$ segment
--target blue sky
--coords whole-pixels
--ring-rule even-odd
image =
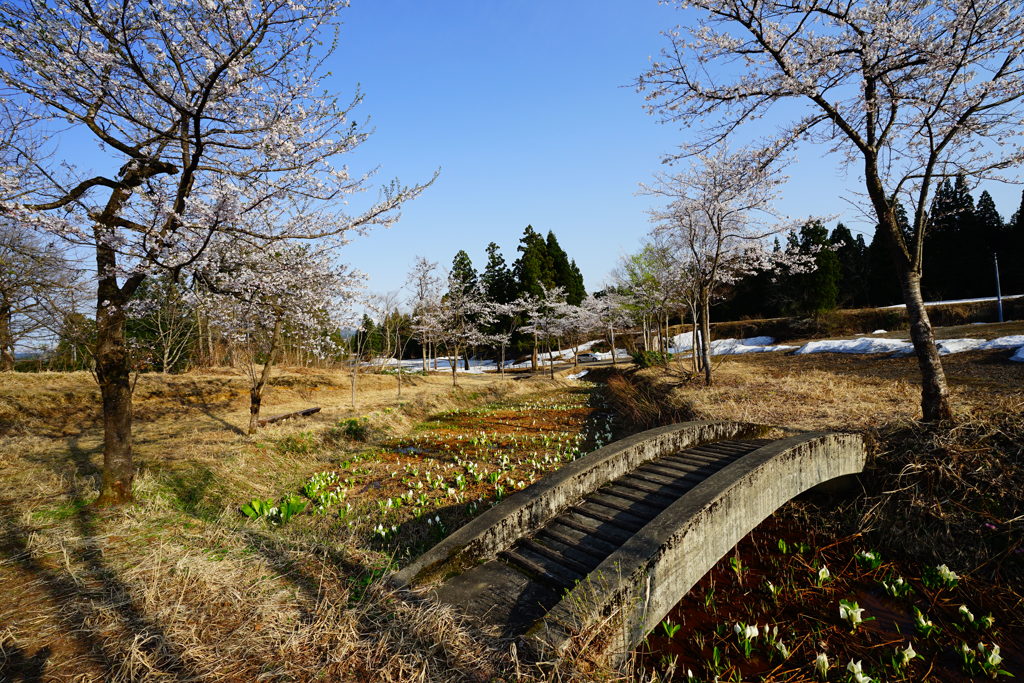
[[[442,176],[422,197],[407,205],[397,226],[355,239],[345,250],[344,259],[370,275],[368,287],[375,292],[398,289],[417,254],[448,265],[458,248],[467,250],[479,270],[484,265],[486,243],[496,241],[511,265],[524,227],[529,223],[542,232],[554,230],[565,250],[579,263],[590,291],[602,282],[621,254],[635,250],[648,228],[645,212],[653,199],[635,195],[639,184],[661,168],[660,159],[683,140],[686,133],[643,112],[643,98],[629,85],[666,42],[659,33],[686,19],[684,14],[650,0],[560,0],[553,2],[498,0],[354,0],[344,16],[340,46],[330,62],[330,88],[350,94],[358,82],[366,96],[357,113],[369,118],[375,132],[349,161],[354,171],[380,165],[380,180],[396,177],[407,183],[426,179],[439,167]],[[855,231],[872,229],[842,197],[850,197],[857,178],[844,178],[837,160],[821,157],[817,150],[806,150],[789,170],[790,180],[779,208],[792,217],[839,214]],[[1018,187],[986,185],[1005,218],[1017,208],[1021,192]]]
[[[659,161],[686,139],[687,132],[645,113],[642,96],[630,85],[667,42],[660,33],[688,20],[688,15],[650,0],[356,0],[342,13],[341,42],[327,64],[331,74],[322,84],[346,101],[360,87],[365,98],[353,115],[370,121],[371,138],[345,160],[355,173],[379,167],[378,185],[396,177],[408,184],[425,181],[439,168],[441,177],[418,199],[407,204],[397,226],[352,239],[340,258],[369,275],[368,290],[381,293],[400,289],[416,255],[448,265],[459,248],[467,250],[478,270],[483,268],[487,243],[498,242],[509,266],[517,256],[516,247],[527,223],[543,234],[552,229],[583,272],[588,292],[599,288],[621,255],[635,251],[649,228],[646,212],[656,200],[637,195],[638,185],[665,168]],[[869,234],[874,226],[843,198],[856,200],[857,176],[843,177],[840,162],[813,148],[805,150],[788,170],[791,179],[777,208],[790,217],[838,215],[851,229]],[[88,169],[102,162],[92,141],[71,136],[62,142],[62,153]],[[973,193],[988,188],[1005,219],[1020,205],[1020,186],[988,184]],[[352,201],[354,207],[373,198]]]

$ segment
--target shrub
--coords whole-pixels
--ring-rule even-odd
[[[343,436],[351,440],[358,441],[366,441],[369,435],[369,422],[367,417],[360,418],[350,418],[340,421],[337,426]]]
[[[646,351],[636,351],[631,356],[634,363],[641,368],[647,368],[657,366],[662,366],[667,365],[671,357],[670,353],[659,351],[648,350]]]
[[[289,435],[280,440],[276,446],[278,452],[285,454],[294,454],[299,455],[311,453],[316,447],[318,439],[310,432],[300,432],[300,433]]]

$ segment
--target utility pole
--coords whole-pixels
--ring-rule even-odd
[[[995,270],[996,290],[998,317],[998,322],[1000,323],[1004,322],[1003,309],[1000,284],[998,257],[996,252],[993,253]]]

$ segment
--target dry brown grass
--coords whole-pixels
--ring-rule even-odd
[[[239,502],[295,490],[311,473],[329,468],[371,447],[327,435],[340,418],[366,416],[379,436],[401,434],[432,413],[489,402],[504,396],[559,391],[557,381],[461,377],[462,391],[452,393],[447,376],[411,378],[397,402],[394,377],[362,377],[358,412],[349,409],[347,376],[304,370],[285,373],[268,398],[267,412],[284,412],[319,403],[325,410],[312,419],[278,423],[252,438],[240,433],[248,415],[244,379],[227,371],[177,377],[143,376],[138,385],[138,505],[117,511],[94,511],[85,505],[97,495],[100,435],[96,421],[96,392],[89,374],[6,375],[0,385],[0,680],[21,676],[33,680],[381,680],[385,681],[610,680],[614,675],[582,653],[572,663],[541,673],[524,668],[509,647],[462,623],[448,610],[398,600],[374,583],[390,559],[343,526],[321,517],[278,528],[247,523],[238,512]],[[675,375],[644,371],[651,395],[668,420],[691,412],[707,418],[743,419],[804,429],[868,429],[883,423],[912,419],[918,412],[914,360],[829,355],[796,357],[769,354],[716,359],[716,386],[706,389]],[[1005,351],[952,356],[945,361],[958,404],[965,410],[1020,401],[1024,366],[1005,363]],[[307,433],[316,447],[304,452],[279,448],[285,439]]]
[[[276,497],[299,486],[310,475],[368,447],[326,434],[341,418],[367,416],[376,434],[398,434],[431,413],[555,387],[544,380],[505,381],[483,376],[460,377],[461,390],[452,392],[449,376],[408,377],[398,402],[394,376],[361,376],[357,411],[351,411],[347,375],[302,370],[286,372],[267,398],[268,412],[285,412],[313,404],[325,407],[314,419],[279,423],[250,438],[240,431],[247,420],[245,379],[230,372],[141,377],[136,392],[137,505],[123,509],[99,512],[86,506],[96,495],[101,458],[95,386],[88,373],[0,376],[0,590],[0,680],[383,680],[487,680],[491,673],[516,670],[511,652],[459,623],[451,611],[407,604],[375,586],[388,558],[325,517],[280,528],[248,524],[237,506],[252,497]],[[295,434],[309,434],[315,446],[305,453],[278,446]]]
[[[690,407],[691,413],[705,419],[732,419],[806,430],[824,429],[862,431],[893,422],[918,419],[920,415],[919,374],[915,359],[837,354],[817,354],[798,356],[775,354],[715,357],[714,385],[706,388],[698,380],[690,380],[679,366],[666,372],[656,369],[641,371],[646,381],[660,383],[665,400]],[[966,412],[1016,404],[1024,398],[1024,364],[1006,362],[1009,351],[959,353],[943,358],[956,409]]]

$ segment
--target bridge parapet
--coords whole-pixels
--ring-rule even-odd
[[[612,443],[566,465],[557,471],[513,495],[460,528],[401,571],[392,575],[388,581],[396,588],[414,587],[450,577],[494,557],[524,536],[531,534],[564,509],[576,503],[605,484],[664,454],[718,441],[759,437],[768,431],[767,427],[741,422],[686,422],[648,430]]]
[[[789,500],[822,483],[862,471],[867,457],[861,436],[849,434],[811,433],[782,439],[763,446],[714,473],[655,517],[564,596],[527,634],[537,649],[563,653],[573,637],[606,622],[604,648],[618,658],[625,657],[714,565],[750,531]]]

